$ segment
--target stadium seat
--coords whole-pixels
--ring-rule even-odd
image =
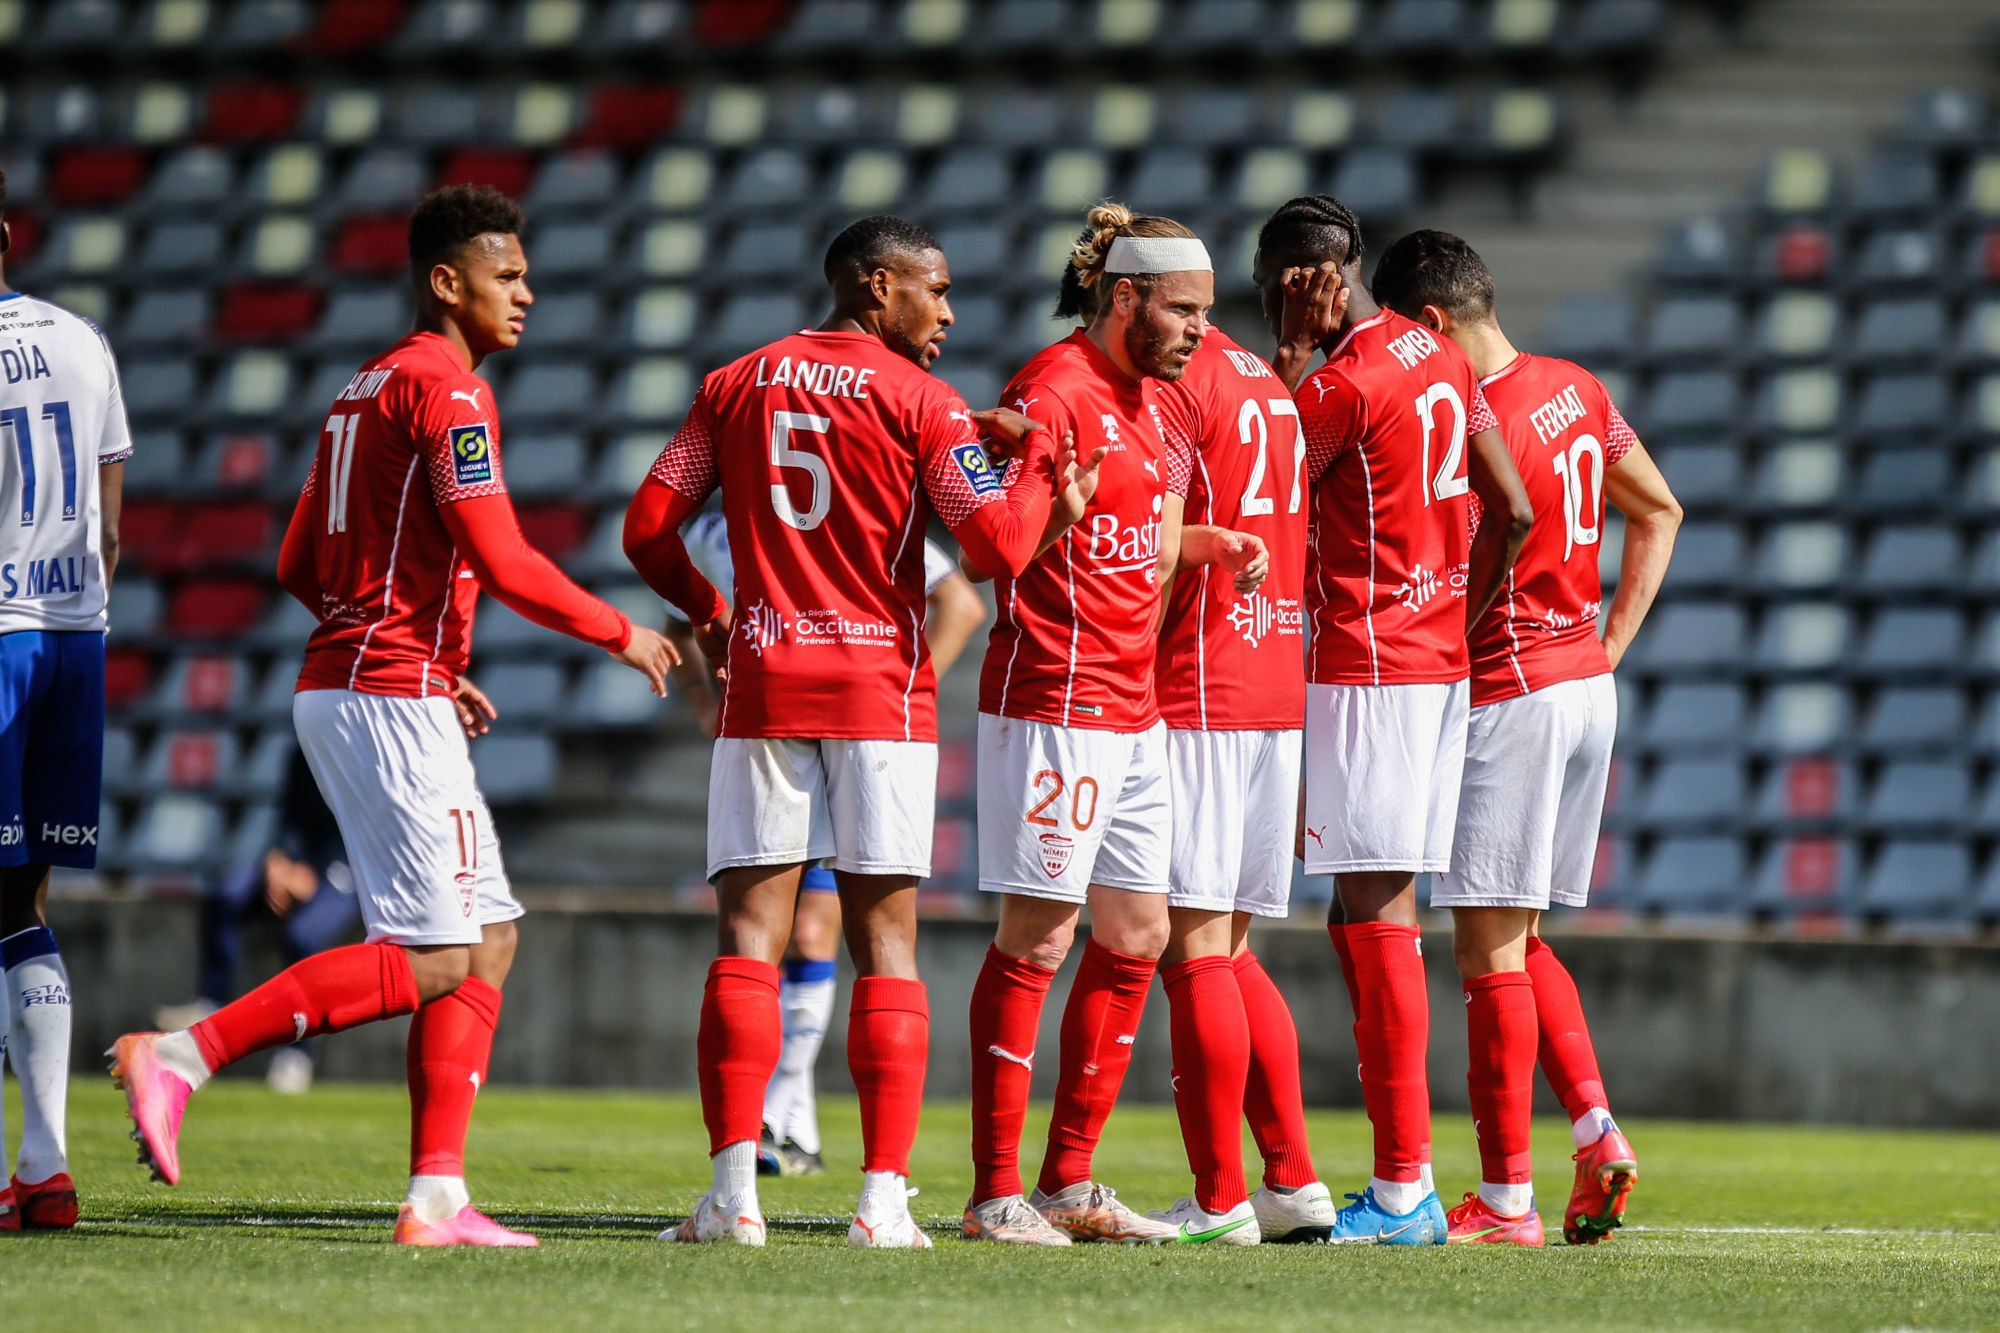
[[[1654,309],[1647,340],[1647,353],[1656,360],[1713,361],[1730,353],[1742,340],[1742,317],[1736,302],[1728,297],[1690,297],[1664,301]]]
[[[517,512],[525,540],[559,563],[581,545],[590,528],[591,511],[580,504],[523,504]]]
[[[590,366],[584,363],[543,360],[522,365],[511,378],[502,395],[508,421],[549,425],[570,424],[590,419],[599,398],[596,375]]]
[[[567,702],[567,673],[561,665],[547,662],[507,663],[480,667],[474,674],[480,687],[494,703],[497,712],[506,719],[509,728],[521,727],[533,730],[549,723],[563,711]]]
[[[267,581],[243,580],[197,580],[181,583],[171,597],[164,627],[183,639],[225,641],[249,628],[271,602]]]
[[[1549,354],[1580,361],[1586,365],[1600,365],[1622,361],[1630,353],[1635,323],[1631,302],[1620,296],[1599,294],[1567,296],[1557,304],[1544,329],[1542,342]]]
[[[1743,528],[1736,523],[1723,521],[1697,521],[1684,524],[1677,538],[1672,569],[1676,594],[1733,590],[1742,580],[1750,564]]]
[[[1732,666],[1741,659],[1747,637],[1746,617],[1742,607],[1730,602],[1673,603],[1660,608],[1633,650],[1647,671],[1673,671]]]
[[[1846,742],[1852,731],[1849,691],[1827,683],[1795,682],[1775,686],[1764,699],[1750,733],[1749,744],[1756,751],[1783,755],[1824,752]]]
[[[1893,841],[1884,845],[1865,875],[1854,908],[1863,919],[1878,922],[1951,922],[1965,919],[1972,910],[1972,871],[1970,850],[1960,841]]]
[[[636,727],[652,725],[667,717],[671,704],[653,695],[645,678],[619,662],[601,659],[584,667],[568,707],[559,720],[559,725],[570,730],[601,730],[620,732]]]
[[[130,835],[130,861],[133,869],[152,872],[186,872],[204,868],[216,857],[224,827],[220,808],[216,803],[188,794],[169,792],[153,796],[141,805],[142,812]]]
[[[1968,719],[1964,696],[1958,689],[1938,686],[1891,687],[1880,692],[1869,712],[1860,737],[1862,746],[1877,753],[1925,755],[1948,751],[1958,745],[1966,734]]]
[[[211,142],[235,144],[269,142],[285,139],[293,133],[303,111],[303,90],[280,83],[244,83],[216,85],[207,91],[202,135]]]
[[[1342,155],[1333,180],[1333,193],[1359,215],[1397,217],[1408,215],[1418,199],[1418,175],[1415,165],[1406,154],[1392,149],[1358,148]]]
[[[121,645],[107,648],[106,677],[107,706],[115,713],[134,704],[148,692],[153,676],[153,668],[149,657],[145,652]]]
[[[1955,534],[1929,526],[1884,528],[1869,542],[1860,571],[1859,588],[1873,595],[1889,598],[1900,598],[1953,586],[1961,576],[1965,561],[1963,549]]]
[[[108,618],[110,633],[119,644],[142,641],[152,634],[159,624],[164,601],[157,583],[135,573],[124,573],[115,580],[109,597]]]
[[[1887,764],[1871,789],[1862,814],[1867,825],[1875,830],[1899,832],[1949,832],[1961,826],[1972,812],[1972,791],[1969,771],[1960,764],[1913,761],[1898,761]]]
[[[575,497],[578,479],[588,473],[588,450],[581,435],[573,433],[533,434],[522,432],[504,440],[503,469],[508,489],[519,501],[528,502]]]
[[[1742,688],[1732,684],[1669,684],[1662,687],[1645,717],[1644,725],[1633,733],[1641,745],[1652,751],[1702,751],[1711,753],[1734,748],[1741,740],[1747,721],[1747,700]]]
[[[1743,814],[1747,797],[1743,766],[1734,760],[1673,758],[1659,764],[1634,811],[1649,827],[1682,830],[1706,830],[1733,827]]]
[[[1814,440],[1797,440],[1780,444],[1761,456],[1750,496],[1760,509],[1779,512],[1829,509],[1846,493],[1842,490],[1847,467],[1842,451],[1830,443]],[[1681,490],[1676,476],[1676,494]]]
[[[472,746],[473,759],[482,792],[491,805],[502,807],[544,800],[554,792],[557,781],[558,757],[554,742],[545,735],[506,736],[493,735],[482,738]]]
[[[1876,613],[1861,644],[1858,669],[1876,676],[1926,675],[1933,679],[1956,668],[1964,648],[1965,626],[1957,611],[1894,607]]]
[[[219,789],[238,763],[239,751],[235,735],[225,730],[166,730],[153,742],[140,769],[145,789],[152,791],[207,791]]]
[[[1837,838],[1808,837],[1777,840],[1766,850],[1753,877],[1749,903],[1755,912],[1781,918],[1838,914],[1849,908],[1858,886],[1858,856],[1852,842]]]
[[[1955,465],[1951,455],[1934,449],[1918,446],[1883,450],[1868,456],[1849,494],[1843,498],[1847,506],[1872,517],[1908,514],[1929,516],[1948,506],[1955,497]]]
[[[1853,427],[1872,436],[1895,435],[1926,436],[1941,432],[1950,418],[1951,395],[1948,381],[1941,375],[1920,372],[1875,375],[1867,381]]]
[[[1753,572],[1757,585],[1794,592],[1829,588],[1848,573],[1851,538],[1846,528],[1825,521],[1776,524],[1768,531]]]
[[[1782,759],[1767,773],[1750,808],[1752,820],[1759,826],[1786,829],[1839,830],[1858,815],[1861,804],[1858,773],[1852,764],[1822,755],[1802,755]]]
[[[1662,839],[1645,862],[1627,899],[1629,905],[1644,912],[1686,914],[1742,914],[1751,906],[1744,844],[1735,838],[1677,837]]]
[[[247,658],[217,654],[198,654],[177,658],[167,670],[143,713],[179,725],[187,718],[231,714],[249,705],[253,682],[252,671]]]

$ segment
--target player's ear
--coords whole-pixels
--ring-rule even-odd
[[[1451,320],[1449,314],[1442,307],[1435,305],[1425,305],[1420,312],[1419,321],[1434,331],[1448,336]]]
[[[455,266],[441,262],[431,267],[429,289],[432,297],[444,306],[455,306],[461,301],[464,285],[462,275]]]
[[[868,288],[876,304],[885,308],[890,302],[890,298],[894,285],[894,274],[885,267],[878,267],[871,271],[868,278]]]

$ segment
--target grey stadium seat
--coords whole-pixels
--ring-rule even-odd
[[[1836,838],[1801,838],[1775,840],[1760,859],[1751,887],[1750,904],[1754,911],[1780,917],[1843,911],[1849,907],[1858,887],[1858,855],[1852,841]]]
[[[1790,682],[1773,687],[1760,706],[1748,740],[1752,749],[1769,754],[1797,754],[1825,751],[1845,742],[1852,732],[1850,692],[1840,686],[1819,682]]]
[[[503,466],[509,491],[523,500],[573,498],[578,494],[581,480],[588,473],[588,452],[579,434],[531,435],[524,432],[507,437],[503,443]]]
[[[1659,765],[1635,811],[1641,821],[1649,826],[1682,829],[1705,829],[1731,827],[1738,821],[1748,801],[1743,766],[1734,760],[1700,759],[1671,759]]]
[[[1663,839],[1651,852],[1626,901],[1637,909],[1650,912],[1702,914],[1735,913],[1748,909],[1750,896],[1747,860],[1743,843],[1735,838],[1696,837]]]
[[[1646,712],[1644,726],[1635,730],[1636,738],[1648,749],[1656,751],[1719,751],[1733,748],[1742,741],[1747,721],[1747,699],[1745,691],[1735,684],[1669,684],[1661,688],[1651,708]]]
[[[548,662],[509,662],[480,668],[474,677],[510,727],[516,723],[531,729],[547,723],[565,707],[567,673],[561,665]]]
[[[1959,746],[1966,736],[1968,720],[1964,697],[1958,689],[1934,686],[1892,687],[1881,692],[1872,706],[1860,735],[1861,745],[1874,752],[1927,754]]]
[[[1863,810],[1863,819],[1873,828],[1906,832],[1949,831],[1962,825],[1970,813],[1972,801],[1970,774],[1961,764],[1910,761],[1890,763],[1875,782]]]
[[[1878,613],[1873,619],[1860,647],[1859,664],[1863,670],[1879,673],[1924,673],[1933,677],[1958,670],[1964,645],[1965,627],[1961,618],[1954,610],[1893,608]]]
[[[1860,574],[1860,586],[1871,593],[1900,596],[1956,586],[1962,574],[1965,555],[1954,532],[1928,525],[1881,529],[1869,543]]]
[[[524,736],[486,736],[472,746],[472,756],[482,792],[490,804],[501,806],[546,800],[557,786],[558,756],[554,742],[545,735]]]
[[[1965,918],[1972,909],[1972,871],[1970,851],[1961,841],[1892,841],[1882,848],[1864,879],[1854,908],[1865,918],[1899,921],[1951,922]]]
[[[1650,670],[1664,670],[1732,666],[1742,660],[1747,639],[1746,612],[1741,605],[1731,602],[1672,603],[1660,609],[1639,640],[1639,651],[1643,651],[1643,665]]]
[[[1728,297],[1691,297],[1665,300],[1654,310],[1648,334],[1648,350],[1655,358],[1673,358],[1711,361],[1730,355],[1743,339],[1743,318],[1737,303]]]

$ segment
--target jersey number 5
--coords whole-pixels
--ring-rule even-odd
[[[770,486],[771,501],[779,519],[796,529],[808,532],[820,525],[829,511],[831,498],[831,478],[826,462],[816,454],[790,447],[794,432],[824,435],[831,426],[830,417],[781,410],[773,413],[770,441],[770,458],[773,466],[781,470],[780,479]],[[811,485],[810,498],[803,513],[797,508],[782,473],[783,469],[798,469],[806,473]]]
[[[1560,450],[1553,457],[1553,469],[1563,483],[1566,524],[1564,559],[1566,563],[1575,548],[1598,544],[1601,535],[1604,452],[1600,441],[1592,435],[1585,434],[1578,437],[1565,452]],[[1586,481],[1584,461],[1591,458]]]
[[[1463,468],[1468,420],[1467,410],[1457,390],[1450,383],[1440,382],[1432,385],[1415,400],[1415,409],[1422,423],[1422,465],[1425,479],[1424,504],[1427,508],[1434,500],[1441,502],[1468,493],[1470,477]],[[1436,410],[1441,404],[1450,406],[1453,421],[1445,442],[1442,461],[1433,476],[1431,469]]]
[[[1302,504],[1301,474],[1306,448],[1296,403],[1292,398],[1267,400],[1262,406],[1255,400],[1244,400],[1239,413],[1239,441],[1245,446],[1255,445],[1257,452],[1252,471],[1240,503],[1240,514],[1245,517],[1269,515],[1274,512],[1275,500],[1261,494],[1268,466],[1267,460],[1270,430],[1265,408],[1271,417],[1290,417],[1293,422],[1293,466],[1288,513],[1298,513]]]

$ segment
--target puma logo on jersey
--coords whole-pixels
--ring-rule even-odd
[[[1016,398],[1014,405],[1015,410],[1026,415],[1034,403],[1038,402],[1040,398]]]
[[[1156,461],[1148,460],[1143,463],[1145,470],[1157,480],[1159,476],[1158,466]]]
[[[481,389],[476,388],[470,392],[462,391],[451,391],[449,395],[450,399],[467,401],[476,412],[480,410],[478,399]]]

